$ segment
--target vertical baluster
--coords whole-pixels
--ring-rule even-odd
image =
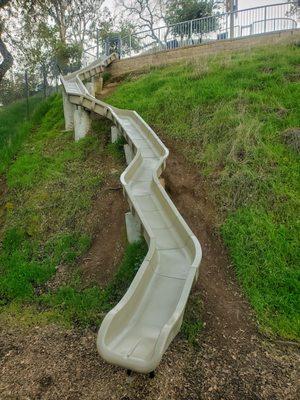
[[[265,5],[264,10],[264,33],[266,33],[267,29],[267,8]]]
[[[226,39],[228,36],[228,13],[226,13]]]

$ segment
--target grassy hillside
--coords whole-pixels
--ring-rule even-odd
[[[264,330],[292,339],[299,338],[300,327],[299,314],[300,299],[299,272],[299,191],[300,67],[300,47],[295,45],[275,46],[246,52],[222,55],[200,60],[194,63],[154,69],[148,74],[127,79],[107,101],[118,107],[135,109],[160,133],[177,141],[177,146],[185,156],[207,179],[210,185],[212,198],[216,199],[220,211],[221,231],[234,263],[238,277],[252,305]]]
[[[155,69],[148,74],[127,79],[108,100],[118,107],[135,109],[164,137],[168,136],[176,141],[177,147],[206,179],[218,206],[221,233],[232,257],[238,277],[256,313],[263,330],[292,339],[299,338],[299,219],[299,151],[300,101],[299,78],[300,53],[298,46],[278,46],[242,53],[235,53],[208,58],[200,62]],[[146,251],[145,245],[141,243],[128,247],[117,274],[106,288],[102,289],[93,284],[83,286],[78,262],[90,246],[93,235],[93,227],[87,223],[95,200],[112,174],[119,175],[123,169],[118,145],[108,145],[105,136],[109,131],[109,124],[94,121],[93,134],[75,144],[72,132],[63,132],[62,98],[55,96],[37,105],[29,121],[25,121],[25,102],[18,102],[0,111],[0,190],[2,194],[0,203],[0,322],[35,323],[57,321],[69,325],[76,323],[85,326],[97,326],[103,315],[122,295],[133,277]],[[197,313],[187,313],[183,329],[190,342],[194,340],[195,332],[202,328]],[[68,279],[52,288],[51,283],[61,265],[68,267]]]
[[[43,102],[37,107],[30,121],[24,122],[24,104],[20,102],[7,107],[0,115],[0,125],[7,138],[2,143],[2,152],[11,151],[2,165],[2,190],[4,194],[0,201],[0,321],[14,323],[22,322],[26,324],[56,321],[69,325],[74,323],[86,326],[90,325],[97,326],[103,315],[122,295],[131,281],[146,251],[145,245],[141,243],[131,245],[126,249],[124,259],[115,277],[108,287],[102,290],[94,284],[82,286],[81,273],[78,267],[78,261],[90,246],[94,227],[88,222],[93,205],[93,200],[101,190],[105,181],[113,174],[118,177],[123,168],[117,146],[105,146],[106,140],[105,135],[109,131],[109,125],[101,122],[94,122],[93,134],[75,144],[72,132],[63,132],[63,120],[62,101],[59,96],[54,96]],[[62,282],[52,291],[51,282],[60,266],[65,266],[70,273],[66,282]]]
[[[7,139],[1,143],[3,152],[10,151],[0,173],[0,191],[4,193],[0,200],[0,324],[22,324],[27,325],[55,322],[68,326],[98,327],[105,313],[117,303],[126,291],[142,261],[147,249],[143,241],[126,246],[123,259],[111,281],[103,289],[101,281],[98,287],[92,279],[82,282],[82,270],[80,266],[80,260],[89,248],[99,226],[93,211],[95,200],[105,188],[105,183],[117,180],[124,168],[123,161],[123,147],[121,141],[114,144],[109,143],[110,126],[107,121],[93,121],[92,134],[74,143],[73,132],[64,132],[62,101],[61,96],[54,96],[40,103],[36,108],[29,121],[24,121],[24,103],[20,102],[9,106],[0,115],[0,122]],[[201,322],[193,314],[195,309],[199,309],[198,301],[193,301],[185,319],[183,334],[191,343],[202,326]],[[60,269],[67,272],[65,277],[60,278]]]

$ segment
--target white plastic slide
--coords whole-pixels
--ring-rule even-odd
[[[127,141],[133,152],[134,158],[121,176],[124,193],[132,213],[141,223],[142,233],[148,244],[148,252],[132,283],[123,298],[104,318],[98,333],[97,346],[100,354],[107,362],[132,370],[145,373],[153,371],[158,365],[170,343],[180,329],[186,304],[193,284],[197,278],[202,255],[200,244],[168,196],[158,178],[165,167],[168,150],[155,133],[135,111],[121,110],[103,103],[90,95],[82,81],[102,72],[105,67],[116,58],[114,54],[106,59],[61,79],[71,104],[81,106],[110,119]]]

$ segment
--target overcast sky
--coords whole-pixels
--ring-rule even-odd
[[[239,7],[240,11],[242,9],[259,6],[269,5],[279,3],[283,3],[288,1],[284,0],[239,0]],[[115,0],[106,0],[104,4],[111,10],[113,11],[114,9]]]

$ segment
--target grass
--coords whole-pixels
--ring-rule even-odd
[[[6,133],[8,142],[17,144],[2,166],[2,180],[6,182],[5,194],[0,202],[0,309],[2,322],[17,323],[31,325],[52,322],[58,322],[65,325],[94,326],[99,325],[104,313],[117,302],[127,289],[146,251],[145,243],[134,243],[126,249],[124,259],[115,277],[107,288],[101,289],[93,284],[89,287],[83,287],[78,262],[90,246],[95,227],[93,219],[88,217],[92,211],[94,199],[101,190],[106,179],[123,168],[120,162],[120,142],[111,147],[106,145],[106,135],[109,131],[110,125],[103,121],[93,121],[93,134],[74,143],[73,132],[63,132],[63,122],[62,101],[59,96],[54,96],[38,105],[29,122],[24,124],[24,117],[22,113],[15,114],[14,123]],[[53,291],[50,283],[60,266],[67,266],[69,273],[68,281]],[[0,126],[6,123],[8,116],[13,116],[19,106],[18,102],[10,106],[0,114]],[[8,148],[3,141],[3,150]],[[18,137],[19,129],[24,133]]]
[[[6,107],[0,107],[0,118],[1,122],[0,129],[0,174],[4,171],[14,156],[20,148],[24,140],[30,132],[31,129],[34,123],[41,118],[44,110],[43,106],[39,107],[42,101],[37,95],[29,99],[29,121],[27,118],[27,109],[26,100],[20,100]]]
[[[63,118],[61,100],[58,96],[48,100],[48,109],[40,125],[31,135],[24,145],[17,158],[6,171],[6,181],[9,191],[7,198],[10,210],[6,216],[6,229],[17,226],[33,239],[42,236],[44,241],[50,237],[54,232],[78,231],[81,225],[82,217],[91,206],[93,196],[101,187],[105,173],[100,167],[103,162],[104,149],[99,135],[90,136],[78,142],[74,142],[72,132],[62,132]]]
[[[126,142],[124,138],[123,137],[119,137],[114,143],[110,143],[107,145],[107,149],[110,155],[119,160],[125,160],[125,157],[123,147]]]
[[[156,131],[174,139],[188,161],[194,164],[210,183],[212,198],[216,199],[220,211],[221,231],[234,263],[238,277],[257,315],[262,330],[289,339],[300,339],[299,235],[299,156],[296,133],[300,125],[300,69],[300,58],[299,45],[278,45],[248,51],[212,56],[195,63],[153,69],[150,73],[133,79],[128,78],[107,100],[116,107],[136,109]],[[293,147],[288,145],[286,136],[289,131],[294,132]]]
[[[80,274],[77,269],[69,283],[60,287],[55,291],[50,291],[33,296],[30,301],[25,302],[18,301],[15,295],[12,301],[4,305],[0,303],[0,322],[4,324],[30,326],[52,323],[58,323],[66,327],[71,327],[73,326],[98,328],[105,314],[122,298],[130,284],[146,254],[147,247],[143,241],[127,245],[125,251],[124,258],[110,284],[106,288],[102,289],[96,286],[81,289]]]

